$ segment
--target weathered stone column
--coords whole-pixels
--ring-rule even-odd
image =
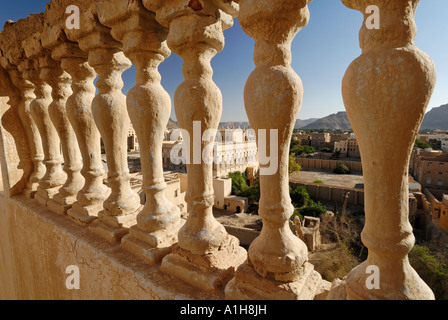
[[[162,151],[163,138],[171,112],[171,103],[169,95],[160,84],[161,78],[157,67],[171,54],[166,44],[166,38],[168,31],[156,21],[154,13],[143,7],[141,0],[116,1],[102,1],[97,3],[99,19],[102,23],[112,28],[112,36],[123,43],[123,51],[129,57],[136,67],[136,86],[129,91],[127,97],[128,111],[140,143],[140,147],[143,181],[142,187],[146,196],[146,202],[144,207],[137,217],[137,225],[130,228],[129,234],[122,239],[122,246],[142,259],[149,264],[159,263],[165,255],[171,252],[173,246],[177,241],[177,235],[181,226],[180,213],[179,209],[166,199],[165,193],[166,185],[163,174]]]
[[[408,220],[408,169],[410,156],[417,132],[422,121],[436,81],[435,69],[431,59],[414,45],[416,30],[414,15],[419,1],[355,0],[343,0],[344,5],[360,11],[366,16],[360,35],[361,56],[350,65],[343,80],[342,89],[345,106],[359,144],[362,160],[365,185],[365,212],[366,218],[362,239],[369,252],[367,260],[349,273],[345,288],[335,286],[329,297],[353,299],[434,299],[433,293],[409,264],[408,255],[415,241],[411,225]],[[380,22],[379,29],[370,29],[368,19],[373,13],[365,13],[369,5],[378,5]],[[374,271],[379,280],[379,289],[369,278]]]
[[[233,25],[233,18],[238,14],[238,5],[232,1],[195,1],[184,0],[175,2],[152,1],[142,1],[146,7],[157,12],[157,18],[159,22],[169,28],[167,43],[171,50],[181,56],[184,60],[183,73],[185,80],[176,90],[174,104],[179,125],[189,133],[189,146],[190,162],[187,166],[188,182],[186,201],[189,207],[188,218],[179,233],[178,245],[162,261],[161,270],[170,273],[195,286],[210,290],[221,289],[233,276],[235,269],[246,260],[246,252],[239,244],[238,239],[228,234],[225,229],[213,216],[214,195],[212,169],[213,164],[202,159],[203,150],[213,144],[222,111],[222,94],[212,79],[211,59],[224,47],[223,30]],[[203,133],[209,129],[214,130],[206,141],[202,141]],[[194,126],[198,131],[193,134]],[[212,157],[211,151],[208,156]]]
[[[98,213],[103,209],[103,203],[110,193],[110,189],[103,183],[104,170],[101,157],[100,134],[93,118],[91,106],[96,90],[94,83],[96,76],[95,70],[88,64],[88,54],[80,49],[77,42],[80,31],[79,29],[67,29],[66,20],[69,16],[66,12],[67,7],[74,4],[71,0],[53,0],[46,5],[45,20],[45,44],[52,49],[52,57],[61,62],[62,69],[71,75],[72,81],[72,95],[67,99],[66,110],[68,117],[76,136],[83,163],[81,173],[85,180],[83,187],[78,193],[77,200],[67,212],[68,216],[81,225],[89,224],[98,217]],[[81,12],[85,12],[94,2],[84,0],[75,2]]]
[[[239,20],[244,31],[255,40],[254,60],[256,68],[247,81],[244,94],[245,106],[251,126],[257,133],[257,146],[264,144],[272,162],[267,164],[260,163],[260,180],[261,196],[259,206],[259,214],[263,220],[263,227],[260,235],[249,247],[247,262],[239,268],[234,279],[226,286],[226,297],[232,299],[313,299],[320,287],[321,277],[308,262],[308,251],[306,246],[298,237],[293,234],[289,226],[289,220],[294,211],[289,194],[289,186],[288,163],[290,142],[295,121],[301,107],[303,92],[301,80],[291,67],[291,44],[295,36],[309,21],[308,0],[253,1],[241,0]],[[266,141],[260,139],[261,130],[266,130]],[[272,146],[278,147],[278,156],[275,151]]]
[[[6,197],[12,197],[23,192],[33,170],[33,164],[31,160],[27,137],[20,118],[19,107],[22,97],[20,90],[14,85],[9,74],[2,66],[9,66],[7,61],[0,53],[0,98],[1,96],[0,106],[1,122],[2,126],[0,134],[1,169],[3,177],[4,193]],[[6,97],[9,101],[3,98]]]
[[[89,54],[89,64],[98,72],[98,80],[96,84],[98,92],[92,103],[92,111],[95,122],[101,134],[106,151],[108,170],[108,183],[111,189],[110,196],[104,201],[104,210],[99,213],[99,219],[91,226],[91,230],[111,242],[118,242],[128,232],[128,228],[136,223],[136,217],[141,207],[139,196],[130,188],[130,179],[127,158],[127,136],[130,122],[126,107],[126,98],[121,91],[123,84],[121,74],[130,67],[131,63],[121,51],[121,44],[112,38],[110,34],[110,29],[99,23],[96,11],[96,6],[92,5],[81,14],[81,29],[76,32],[72,32],[72,39],[77,40],[81,49]]]
[[[44,28],[41,39],[43,47],[53,51],[51,56],[55,61],[52,68],[41,73],[41,77],[52,87],[52,93],[53,101],[49,107],[49,113],[60,139],[64,161],[64,166],[63,168],[67,175],[67,179],[64,185],[59,189],[59,193],[54,196],[47,204],[50,209],[59,214],[66,214],[76,200],[78,193],[84,184],[84,179],[80,173],[82,166],[81,155],[74,131],[70,123],[66,109],[67,100],[73,93],[71,89],[72,82],[69,74],[63,70],[60,63],[55,63],[62,58],[58,55],[60,51],[60,46],[64,46],[64,42],[61,38],[61,32],[54,34],[51,27],[45,19],[44,22]]]
[[[71,51],[68,55],[61,58],[62,64],[62,68],[68,72],[72,78],[72,86],[73,94],[68,98],[66,106],[70,122],[75,132],[82,157],[83,165],[81,172],[85,180],[85,184],[77,196],[77,200],[68,211],[67,214],[77,222],[82,225],[89,224],[98,217],[98,213],[103,209],[103,202],[108,197],[110,190],[103,183],[104,170],[101,157],[100,139],[100,135],[93,119],[91,104],[95,94],[95,87],[93,83],[96,74],[92,67],[88,64],[87,60],[82,53],[76,52],[74,56]]]
[[[21,72],[18,69],[10,70],[10,74],[14,83],[19,89],[21,91],[22,97],[19,107],[19,113],[27,138],[30,150],[31,157],[33,164],[33,171],[23,193],[24,193],[25,197],[32,199],[36,194],[39,182],[45,174],[46,170],[43,163],[44,157],[42,142],[38,128],[31,115],[30,103],[36,98],[34,91],[34,85],[29,81],[24,79]]]
[[[62,168],[63,159],[60,150],[60,141],[56,130],[51,120],[48,108],[52,101],[52,89],[45,80],[41,77],[41,73],[50,73],[56,64],[51,58],[49,52],[43,49],[40,41],[43,19],[38,22],[40,23],[32,24],[36,31],[32,36],[26,39],[20,44],[24,47],[25,53],[30,62],[24,73],[24,77],[35,85],[35,91],[36,99],[32,101],[30,105],[32,117],[36,124],[40,133],[45,157],[44,164],[46,167],[46,173],[40,181],[35,198],[40,203],[44,205],[57,194],[60,188],[65,182],[67,177]]]
[[[34,198],[40,179],[44,176],[46,168],[43,164],[44,156],[40,134],[38,129],[31,115],[30,104],[36,97],[34,93],[34,85],[29,81],[24,79],[22,73],[18,67],[26,59],[24,50],[20,44],[27,37],[27,19],[40,20],[40,15],[31,15],[26,19],[22,19],[16,22],[9,21],[5,25],[0,37],[0,44],[3,54],[2,65],[8,72],[14,85],[19,89],[21,95],[21,99],[18,103],[18,113],[26,134],[30,155],[33,165],[32,172],[23,192],[27,198]]]

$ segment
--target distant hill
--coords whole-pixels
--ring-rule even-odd
[[[422,124],[420,128],[421,130],[428,129],[434,130],[435,129],[444,130],[448,130],[448,104],[446,104],[439,107],[433,108],[428,112],[427,112],[425,116]]]
[[[318,118],[313,118],[304,120],[298,119],[295,125],[295,129],[301,129],[305,130],[318,129],[343,130],[348,130],[352,129],[351,125],[348,119],[346,112],[339,112],[320,119]],[[420,128],[422,130],[426,129],[433,130],[437,129],[442,130],[448,130],[448,103],[439,107],[433,108],[425,115],[423,122]],[[221,122],[218,127],[230,128],[234,127],[235,128],[242,127],[250,128],[249,122]],[[170,129],[178,128],[177,122],[170,119],[167,127]]]
[[[300,129],[318,120],[318,118],[312,118],[310,119],[303,120],[299,119],[297,120],[295,125],[294,129]]]
[[[346,113],[347,112],[338,112],[338,113],[330,115],[326,117],[317,120],[301,128],[304,130],[317,129],[344,130],[348,130],[352,129]]]
[[[225,128],[232,128],[232,127],[236,128],[240,127],[241,128],[250,128],[250,123],[248,122],[221,122],[219,125],[219,127],[223,126]],[[319,119],[317,118],[314,118],[310,119],[302,120],[298,119],[296,122],[294,129],[299,129],[312,123],[317,120]]]

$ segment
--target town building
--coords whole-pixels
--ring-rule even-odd
[[[217,134],[220,138],[214,144],[213,177],[222,178],[228,177],[228,173],[239,171],[254,178],[257,174],[259,166],[257,156],[257,147],[255,139],[249,133],[246,129],[220,128]],[[186,149],[182,135],[181,130],[175,130],[170,136],[175,141],[164,141],[162,153],[164,170],[170,170],[186,172],[186,165],[187,161],[186,154]],[[247,174],[248,168],[250,172]]]
[[[448,190],[448,155],[439,150],[425,149],[425,150],[414,148],[410,161],[410,174],[425,188],[444,189]]]
[[[417,135],[417,139],[418,139],[429,144],[430,145],[432,149],[438,150],[442,150],[444,153],[448,153],[448,135],[446,132],[442,131],[436,131],[438,132],[431,133],[419,134]]]
[[[335,144],[338,142],[345,141],[352,137],[353,137],[353,135],[349,133],[331,133],[330,136],[330,144],[329,148],[332,150],[336,149],[335,148]]]
[[[131,123],[130,127],[129,125],[128,136],[127,144],[128,148],[128,152],[139,152],[140,150],[140,148],[137,135],[134,128]]]
[[[311,133],[311,146],[315,148],[317,150],[319,150],[330,147],[330,142],[331,140],[330,133],[326,132],[322,133]]]
[[[339,141],[334,143],[334,153],[339,152],[340,156],[345,157],[356,158],[360,158],[361,156],[358,143],[356,139],[357,138],[352,137],[350,139],[344,140]]]

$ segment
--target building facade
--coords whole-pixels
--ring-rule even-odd
[[[218,132],[220,142],[215,142],[214,147],[213,176],[219,178],[228,177],[228,173],[239,171],[245,173],[250,167],[250,175],[256,175],[259,166],[257,156],[257,147],[255,139],[248,134],[246,134],[246,130],[238,129],[228,129],[221,128]],[[176,133],[170,137],[177,137],[177,141],[164,141],[162,153],[163,159],[163,166],[165,170],[169,170],[186,171],[186,165],[187,161],[185,145],[181,134]]]
[[[423,150],[415,148],[411,156],[410,167],[410,172],[413,176],[422,186],[422,188],[447,189],[448,191],[448,154],[445,154],[440,151],[436,151],[431,149]]]
[[[339,141],[334,143],[334,152],[339,152],[340,156],[347,157],[355,158],[359,158],[361,157],[358,143],[356,139],[352,137],[346,140]]]

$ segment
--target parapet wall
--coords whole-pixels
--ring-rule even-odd
[[[83,299],[119,300],[190,299],[198,300],[207,299],[224,299],[223,293],[208,293],[189,286],[170,275],[161,272],[158,266],[150,267],[116,245],[111,244],[88,231],[88,227],[81,227],[66,217],[57,215],[44,207],[36,205],[35,201],[19,197],[8,199],[0,192],[0,299],[56,299],[60,300]],[[66,281],[73,273],[66,273],[66,268],[72,265],[79,267],[79,289],[67,290]]]
[[[301,167],[306,168],[333,171],[338,166],[339,162],[343,162],[352,172],[362,173],[362,163],[354,161],[332,160],[323,159],[301,158],[297,158],[297,162]]]
[[[348,200],[348,204],[364,206],[364,190],[325,185],[309,183],[304,183],[290,183],[291,188],[295,188],[298,186],[304,186],[307,190],[311,198],[316,200],[329,201],[335,201],[342,202],[343,198],[344,191],[349,191],[350,193]]]

